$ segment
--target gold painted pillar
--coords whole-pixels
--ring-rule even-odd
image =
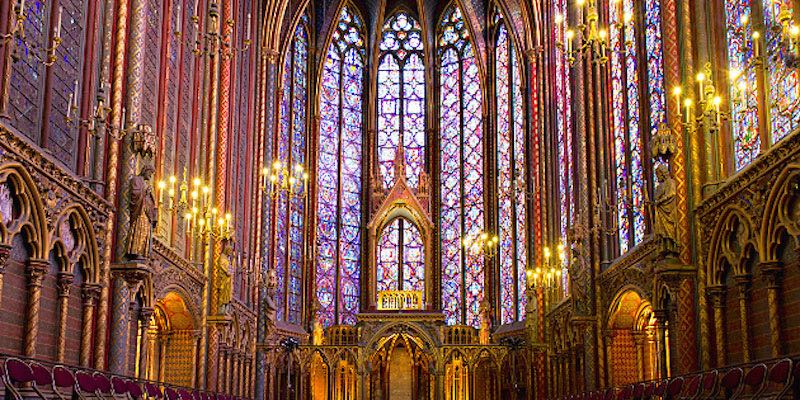
[[[159,344],[159,366],[157,374],[157,380],[161,382],[165,382],[166,356],[170,338],[170,333],[166,332],[159,332]]]
[[[148,362],[149,354],[149,347],[148,332],[151,320],[154,314],[154,309],[150,307],[143,307],[140,311],[140,319],[139,334],[140,340],[139,342],[140,350],[138,370],[138,378],[143,379],[147,378],[147,372],[149,364]]]
[[[784,354],[782,350],[781,337],[780,314],[779,298],[781,287],[782,270],[783,264],[777,260],[770,262],[761,262],[758,268],[762,278],[766,284],[769,311],[770,331],[770,341],[772,356],[776,358]]]
[[[23,355],[26,357],[35,357],[36,340],[38,335],[40,305],[41,301],[41,289],[43,279],[48,269],[48,260],[32,259],[28,261],[27,271],[28,279],[28,301],[26,313],[25,333],[24,342],[24,350]]]
[[[653,310],[656,320],[656,344],[657,352],[656,357],[658,369],[660,372],[661,376],[666,377],[670,375],[668,358],[669,354],[667,347],[667,329],[669,317],[669,310]]]
[[[706,289],[706,293],[712,303],[713,308],[713,312],[716,352],[716,366],[719,367],[726,365],[726,357],[725,353],[726,349],[725,320],[725,304],[726,290],[724,286],[711,286]]]
[[[82,307],[83,311],[81,333],[80,366],[85,367],[90,367],[92,347],[92,338],[95,333],[93,327],[95,311],[95,304],[102,289],[99,284],[84,283],[82,287]],[[102,333],[102,329],[97,331]]]
[[[640,331],[633,331],[633,337],[634,341],[636,350],[637,372],[637,380],[642,381],[646,380],[645,373],[645,366],[647,361],[645,358],[644,345],[645,347],[645,334]]]
[[[57,350],[56,361],[64,364],[65,360],[67,319],[69,311],[69,298],[71,285],[73,281],[73,274],[70,273],[60,272],[57,277],[58,297],[58,305],[59,309],[58,318],[58,325]]]
[[[749,363],[751,359],[750,338],[749,328],[750,330],[748,307],[748,301],[750,285],[750,274],[743,274],[734,276],[738,289],[739,311],[740,324],[741,329],[743,362]]]

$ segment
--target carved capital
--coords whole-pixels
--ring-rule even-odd
[[[739,289],[739,293],[740,297],[748,294],[750,286],[752,282],[751,275],[749,274],[741,274],[733,276],[736,283]]]
[[[706,289],[706,294],[714,308],[720,309],[725,307],[726,290],[725,287],[721,286],[711,286]]]
[[[70,293],[70,289],[74,279],[74,275],[71,273],[63,272],[58,273],[57,281],[58,293],[59,297],[68,297]]]
[[[781,285],[783,266],[782,262],[778,261],[771,261],[767,262],[761,262],[758,267],[761,279],[765,282],[768,289],[778,289]]]
[[[36,288],[41,287],[43,279],[47,272],[49,264],[47,260],[33,259],[28,261],[28,265],[26,271],[28,279],[28,286],[32,288]]]
[[[122,278],[127,283],[130,288],[134,288],[140,284],[143,280],[152,275],[152,270],[150,266],[144,263],[132,261],[113,265],[112,268],[115,278]]]
[[[147,325],[153,316],[154,314],[154,309],[151,307],[142,307],[140,311],[140,319],[143,323],[143,325],[147,326]]]
[[[82,291],[81,293],[84,306],[89,306],[93,305],[98,298],[101,290],[101,284],[85,283],[82,287]]]
[[[10,255],[11,249],[11,247],[7,245],[0,245],[0,274],[3,274],[5,269],[6,263]]]

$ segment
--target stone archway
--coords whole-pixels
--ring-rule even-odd
[[[154,308],[154,316],[148,330],[148,343],[149,349],[147,353],[152,355],[146,377],[149,379],[162,381],[176,385],[193,386],[196,378],[196,353],[199,335],[196,326],[196,317],[191,313],[183,296],[176,292],[170,291],[163,298],[158,300]]]
[[[656,332],[656,319],[650,302],[643,298],[636,290],[626,289],[617,296],[610,308],[606,334],[606,345],[608,357],[611,384],[615,386],[621,386],[638,381],[656,379],[660,377],[658,365],[658,354]]]

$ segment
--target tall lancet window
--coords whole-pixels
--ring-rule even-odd
[[[408,290],[425,292],[425,283],[424,243],[418,227],[408,220],[402,217],[393,220],[382,230],[377,250],[377,292],[393,290]]]
[[[765,22],[765,37],[770,60],[765,63],[768,73],[767,85],[769,92],[769,110],[771,125],[771,139],[773,143],[777,142],[800,126],[800,108],[798,104],[800,100],[798,73],[796,68],[788,67],[781,58],[781,53],[786,53],[779,27],[781,27],[780,15],[782,5],[791,16],[796,16],[797,0],[762,0],[763,15]]]
[[[295,29],[291,44],[287,49],[282,68],[280,102],[280,116],[276,147],[276,161],[292,170],[297,166],[305,166],[306,156],[307,88],[308,39],[307,20],[304,16]],[[275,238],[273,263],[279,283],[274,301],[278,304],[277,317],[290,323],[299,324],[301,320],[302,273],[304,238],[304,198],[281,190],[275,203]]]
[[[338,23],[333,33],[323,68],[320,95],[320,122],[318,162],[316,295],[320,306],[319,315],[320,321],[324,327],[336,324],[356,324],[355,316],[359,308],[361,199],[362,111],[363,83],[365,60],[362,20],[346,6],[341,11]]]
[[[572,118],[572,93],[570,83],[570,67],[566,58],[560,56],[555,58],[555,86],[556,108],[556,154],[558,165],[559,232],[562,241],[566,240],[569,226],[573,223],[575,212],[574,173],[575,169],[573,147]],[[565,44],[567,28],[566,24],[568,11],[567,0],[555,0],[553,4],[556,17],[556,22],[553,27],[554,42]],[[568,274],[562,274],[564,292],[568,294]],[[564,257],[563,269],[568,267],[569,257]]]
[[[616,192],[618,196],[611,197],[613,191],[604,192],[604,198],[616,198],[616,207],[620,254],[643,240],[645,233],[644,187],[643,142],[640,127],[640,102],[636,31],[634,22],[634,0],[623,0],[615,2],[611,2],[609,7],[610,43],[611,49],[610,64],[612,103],[611,124],[613,136],[613,159],[615,164]]]
[[[442,264],[442,303],[447,323],[480,326],[480,307],[484,294],[484,256],[462,246],[463,237],[477,237],[484,230],[484,194],[483,175],[484,171],[482,103],[482,93],[480,85],[480,75],[467,26],[459,8],[452,4],[445,12],[439,25],[438,40],[438,62],[440,66],[440,90],[441,198],[440,221]]]
[[[517,49],[503,20],[499,18],[496,32],[495,59],[497,119],[498,214],[500,277],[500,307],[502,323],[509,323],[524,319],[526,300],[525,292],[527,251],[526,250],[526,228],[525,155],[526,151],[524,123],[523,82]]]
[[[735,170],[742,169],[755,159],[762,147],[761,138],[759,132],[757,84],[758,74],[753,65],[754,56],[752,44],[753,27],[756,16],[753,12],[753,4],[759,0],[725,0],[725,9],[728,61],[733,80],[730,84],[730,92],[732,119],[732,135]],[[762,33],[766,46],[764,53],[766,74],[767,108],[769,137],[773,144],[800,126],[800,94],[798,90],[798,70],[787,67],[783,59],[787,49],[783,46],[780,16],[782,6],[792,16],[797,5],[797,0],[776,1],[772,0],[760,0],[764,27]]]
[[[380,56],[378,70],[378,139],[377,144],[378,150],[379,170],[385,187],[389,188],[393,186],[396,179],[394,165],[397,147],[403,145],[405,153],[405,177],[411,187],[416,187],[424,165],[425,145],[425,94],[422,32],[419,23],[410,15],[404,12],[399,12],[387,20],[384,25],[380,45]]]

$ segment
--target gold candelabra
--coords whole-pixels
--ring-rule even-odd
[[[566,260],[565,247],[561,242],[556,245],[556,257],[553,257],[551,250],[548,246],[543,248],[543,258],[542,263],[534,268],[527,270],[528,280],[532,288],[542,287],[544,289],[553,289],[561,286],[561,278],[565,268],[564,260]]]
[[[227,26],[232,28],[230,32],[222,35],[219,31],[219,26],[220,14],[218,2],[214,0],[210,3],[208,11],[209,22],[205,32],[200,32],[198,9],[198,0],[195,0],[193,9],[195,14],[191,16],[191,21],[195,28],[193,38],[186,43],[193,46],[193,53],[197,56],[207,56],[212,57],[218,54],[228,58],[232,56],[235,52],[243,52],[248,50],[252,43],[251,32],[252,34],[252,14],[248,13],[246,20],[245,35],[241,48],[235,44],[234,34],[235,21],[229,18],[224,22]],[[183,35],[183,20],[181,12],[181,5],[179,2],[176,7],[176,15],[178,15],[174,29],[174,35],[181,39]]]
[[[183,178],[179,183],[177,177],[173,175],[164,180],[160,180],[157,184],[158,192],[157,196],[159,207],[162,207],[172,215],[182,215],[188,233],[198,238],[204,238],[211,237],[221,239],[231,239],[234,229],[231,213],[221,210],[214,206],[211,197],[211,186],[200,178],[196,177],[190,182],[187,178],[187,174],[185,170]]]
[[[275,161],[271,168],[267,167],[262,168],[261,190],[265,193],[270,192],[273,198],[277,197],[279,193],[283,192],[288,193],[289,197],[304,198],[308,195],[307,190],[309,176],[302,164],[296,164],[291,168],[286,164],[280,161]]]
[[[19,48],[22,43],[27,47],[31,47],[34,51],[29,53],[29,56],[48,67],[52,66],[57,61],[56,50],[61,46],[62,42],[61,32],[62,28],[62,23],[63,7],[59,7],[57,16],[57,20],[50,44],[45,49],[39,49],[35,42],[29,42],[25,32],[24,22],[27,18],[26,0],[19,0],[15,2],[13,9],[13,16],[10,20],[9,32],[0,36],[0,43],[4,46],[13,45],[11,53],[13,62],[20,61]]]
[[[556,15],[554,21],[556,25],[565,24],[564,42],[557,42],[557,47],[563,51],[570,65],[574,65],[577,55],[591,54],[594,63],[605,64],[608,60],[608,52],[612,50],[609,45],[609,28],[601,25],[596,0],[576,0],[576,5],[580,11],[580,22],[573,28],[569,27],[566,15]],[[613,25],[619,30],[624,32],[633,28],[633,14],[628,12],[624,14],[623,20]],[[611,6],[617,6],[620,0],[611,0]],[[626,39],[625,46],[630,46],[631,42]]]
[[[722,97],[718,94],[712,78],[711,63],[706,63],[703,69],[695,75],[694,79],[700,99],[696,102],[690,97],[683,97],[683,89],[680,85],[673,88],[672,93],[676,103],[677,116],[683,128],[687,130],[690,136],[695,134],[702,126],[706,126],[711,134],[713,149],[718,149],[718,134],[722,120],[729,120],[730,114],[721,109],[723,102]],[[720,176],[721,168],[716,151],[712,151],[712,157],[718,158],[713,161],[716,176]],[[737,90],[741,90],[746,97],[747,83],[742,81]],[[731,81],[738,79],[740,72],[733,70],[731,74]],[[745,106],[748,100],[744,96]]]
[[[497,253],[499,241],[499,237],[495,234],[491,234],[485,231],[480,231],[477,233],[472,235],[466,234],[462,239],[462,244],[464,249],[478,255],[484,255],[490,258],[494,258]]]

